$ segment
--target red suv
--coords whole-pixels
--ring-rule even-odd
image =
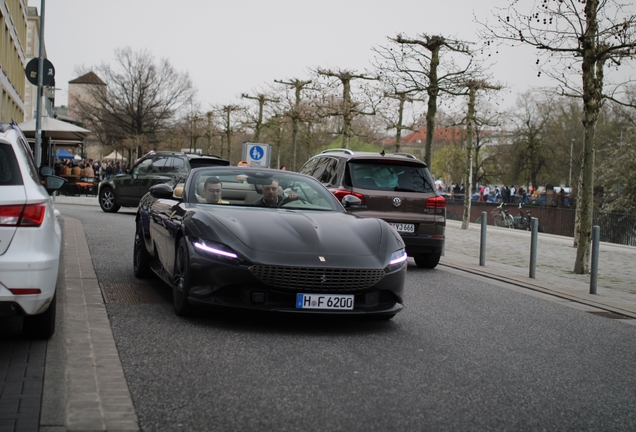
[[[439,262],[445,241],[446,207],[446,200],[436,192],[434,182],[427,165],[410,154],[400,153],[393,154],[385,153],[354,152],[347,149],[329,149],[309,159],[298,172],[315,177],[339,199],[348,211],[362,217],[376,217],[389,222],[403,238],[407,254],[413,257],[417,266],[425,268],[435,268]],[[346,195],[353,195],[361,201],[345,199]]]

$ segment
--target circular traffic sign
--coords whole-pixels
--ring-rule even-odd
[[[253,146],[250,150],[250,158],[257,161],[262,159],[265,154],[265,152],[263,148],[259,146]]]
[[[48,59],[44,58],[43,61],[43,85],[48,86],[55,86],[55,69],[52,63]],[[38,58],[32,58],[28,63],[25,69],[26,78],[30,83],[34,85],[38,85]]]

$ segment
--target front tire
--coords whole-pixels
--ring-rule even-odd
[[[40,339],[45,340],[50,338],[55,333],[56,309],[56,295],[54,295],[48,308],[44,313],[36,315],[23,316],[22,334],[27,338],[32,339]]]
[[[505,226],[505,221],[501,214],[497,214],[499,215],[495,215],[493,219],[493,224],[498,227],[502,227]]]
[[[188,302],[188,298],[191,282],[190,278],[189,255],[186,237],[182,237],[179,242],[175,258],[173,284],[173,305],[175,314],[179,316],[187,316],[192,314],[192,307]]]
[[[99,200],[100,206],[104,212],[111,213],[117,212],[120,208],[120,205],[117,204],[116,199],[113,189],[109,187],[101,190],[99,194]]]
[[[134,244],[133,259],[133,264],[134,276],[138,278],[148,278],[152,273],[150,265],[150,255],[147,251],[143,236],[142,224],[141,219],[137,221]]]
[[[514,219],[512,215],[506,215],[506,225],[507,227],[512,229],[514,226]]]
[[[415,255],[414,259],[417,266],[421,268],[431,269],[435,268],[438,264],[441,257],[441,251],[436,253],[432,253]]]

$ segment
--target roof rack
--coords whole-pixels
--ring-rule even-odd
[[[392,153],[393,155],[404,156],[413,159],[417,159],[413,154],[407,153]]]
[[[332,149],[327,149],[322,151],[321,154],[325,153],[334,152],[342,152],[346,153],[350,155],[353,155],[354,153],[352,150],[343,148],[334,148]]]

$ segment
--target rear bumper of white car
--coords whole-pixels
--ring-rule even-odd
[[[53,223],[47,223],[36,229],[18,229],[7,251],[0,258],[0,313],[7,315],[20,314],[32,315],[42,313],[47,309],[55,293],[59,265],[61,241],[61,231],[57,220]],[[10,289],[40,289],[40,294],[28,294],[16,295]],[[42,231],[45,227],[54,232],[42,236]],[[21,310],[15,309],[16,304]]]

